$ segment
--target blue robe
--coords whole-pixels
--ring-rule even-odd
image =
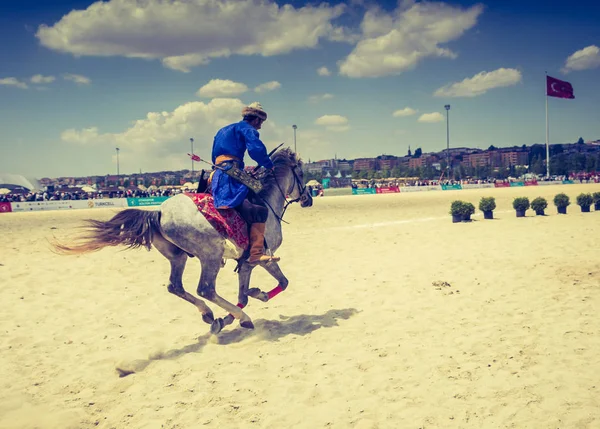
[[[216,165],[216,158],[221,155],[232,155],[236,157],[240,160],[240,168],[244,169],[244,156],[247,149],[249,155],[259,166],[263,166],[267,168],[273,168],[273,164],[267,153],[266,147],[259,138],[259,133],[253,126],[243,120],[239,122],[229,125],[219,130],[214,139],[212,151],[212,162]],[[247,197],[249,188],[229,176],[217,168],[212,179],[211,189],[214,199],[215,208],[234,208],[240,205]]]

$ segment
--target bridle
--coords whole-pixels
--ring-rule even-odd
[[[281,216],[278,216],[270,205],[269,206],[272,212],[279,222],[290,224],[282,219],[287,209],[290,204],[295,203],[302,200],[306,191],[306,187],[303,183],[296,171],[296,168],[299,168],[297,164],[292,167],[292,173],[294,177],[294,186],[298,188],[299,193],[299,197],[292,200],[288,200],[286,195],[283,191],[276,177],[273,172],[275,182],[281,194],[286,202],[282,212]]]

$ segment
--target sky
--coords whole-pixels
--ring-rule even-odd
[[[500,147],[546,143],[545,74],[572,83],[575,96],[573,100],[548,97],[550,144],[600,139],[600,2],[585,1],[568,3],[526,0],[429,2],[421,1],[378,2],[366,0],[319,2],[256,0],[113,0],[101,2],[58,0],[52,2],[24,0],[0,4],[0,172],[39,178],[117,174],[117,147],[120,174],[191,169],[188,153],[193,143],[195,153],[209,160],[214,134],[223,126],[240,120],[242,107],[258,100],[269,115],[259,134],[269,150],[281,143],[294,148],[305,161],[338,158],[374,157],[383,154],[401,156],[419,147],[426,153],[446,149],[448,124],[450,147]]]

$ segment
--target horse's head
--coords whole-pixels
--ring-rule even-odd
[[[302,167],[302,162],[295,153],[288,148],[284,148],[276,152],[272,157],[275,168],[276,179],[281,182],[282,191],[294,201],[299,201],[302,207],[310,207],[313,203],[312,197],[304,183]]]

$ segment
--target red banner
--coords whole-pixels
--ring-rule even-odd
[[[503,187],[510,187],[510,183],[508,182],[495,182],[494,185],[496,188]]]
[[[396,193],[400,192],[399,187],[379,187],[381,188],[376,188],[376,193],[380,194],[383,193]]]
[[[537,186],[538,184],[537,180],[533,180],[527,181],[528,180],[524,181],[524,185],[527,186]]]
[[[11,203],[7,202],[0,202],[0,213],[5,213],[12,212],[12,210]]]

